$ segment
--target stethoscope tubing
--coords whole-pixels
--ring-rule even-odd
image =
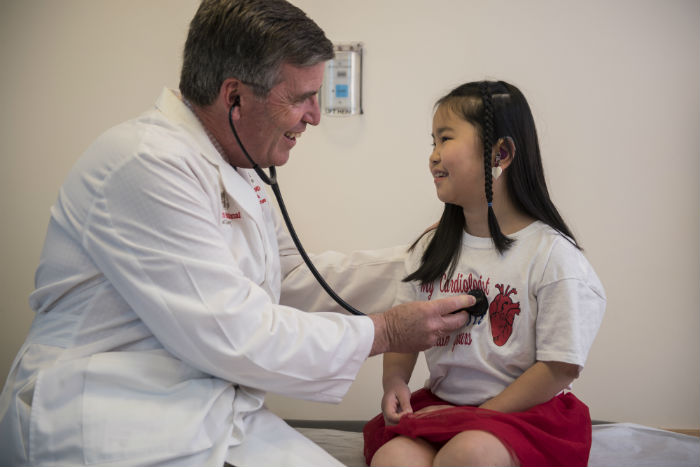
[[[340,297],[327,283],[318,271],[303,247],[296,233],[285,205],[283,199],[276,175],[276,170],[274,166],[269,167],[269,177],[252,158],[244,146],[235,128],[232,116],[233,109],[241,103],[238,95],[229,111],[229,121],[230,127],[240,148],[253,167],[253,168],[262,181],[271,187],[290,235],[297,249],[305,263],[317,281],[328,295],[339,305],[344,309],[354,315],[365,316],[365,314],[353,307]],[[488,307],[488,301],[483,291],[479,289],[473,289],[466,293],[476,298],[476,302],[472,307],[456,310],[451,313],[457,313],[463,311],[467,311],[472,317],[479,318],[486,314]]]
[[[353,307],[340,297],[327,283],[318,271],[304,249],[295,231],[285,206],[278,183],[275,180],[275,183],[270,184],[279,206],[289,233],[297,249],[311,272],[325,291],[336,303],[349,312],[355,315],[362,316],[366,314]]]
[[[303,247],[297,235],[285,206],[279,185],[277,181],[276,170],[274,166],[269,166],[270,175],[268,176],[258,164],[254,161],[245,148],[236,130],[233,121],[232,114],[234,107],[241,104],[238,95],[229,112],[229,123],[232,131],[239,146],[246,157],[253,166],[253,168],[262,181],[271,187],[290,235],[297,249],[305,263],[317,281],[328,295],[339,305],[350,313],[354,315],[364,316],[366,314],[353,307],[340,297],[327,283],[318,271]]]

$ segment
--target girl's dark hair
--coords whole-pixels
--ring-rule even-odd
[[[484,81],[462,84],[437,101],[435,108],[443,105],[466,121],[474,125],[483,144],[486,200],[488,204],[488,218],[490,233],[496,248],[502,255],[515,241],[502,233],[491,205],[492,197],[491,151],[498,138],[511,137],[517,152],[507,170],[506,187],[509,195],[517,208],[530,216],[547,224],[565,236],[575,246],[580,249],[573,235],[550,199],[545,180],[535,123],[527,100],[517,87],[502,81],[495,82]],[[404,282],[417,280],[424,284],[432,282],[446,273],[448,277],[452,277],[461,252],[462,238],[466,223],[462,208],[457,205],[445,203],[444,211],[432,238],[422,256],[419,268],[404,278]],[[413,250],[426,232],[413,243],[409,250]]]

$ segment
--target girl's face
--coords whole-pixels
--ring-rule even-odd
[[[436,110],[433,120],[432,136],[434,149],[429,159],[429,168],[433,176],[438,198],[443,202],[458,205],[467,210],[478,207],[482,208],[486,206],[484,174],[483,147],[475,126],[459,117],[444,104]]]

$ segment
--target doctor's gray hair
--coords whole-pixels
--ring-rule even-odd
[[[191,22],[185,47],[179,88],[185,98],[199,106],[210,105],[216,99],[223,81],[229,78],[236,78],[253,87],[255,95],[263,98],[278,83],[281,64],[287,63],[299,67],[312,66],[334,57],[333,45],[320,27],[300,9],[284,0],[203,0]]]

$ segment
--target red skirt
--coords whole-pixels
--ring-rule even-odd
[[[413,438],[423,438],[438,449],[458,433],[470,430],[486,431],[497,437],[516,456],[522,467],[533,466],[587,466],[592,439],[591,421],[588,407],[571,393],[558,395],[549,401],[522,412],[503,413],[471,406],[456,406],[422,414],[411,414],[403,416],[397,425],[385,426],[382,413],[368,422],[363,429],[365,458],[368,465],[378,449],[392,438],[401,435]],[[411,405],[414,411],[433,405],[451,404],[442,400],[425,388],[412,394]]]

